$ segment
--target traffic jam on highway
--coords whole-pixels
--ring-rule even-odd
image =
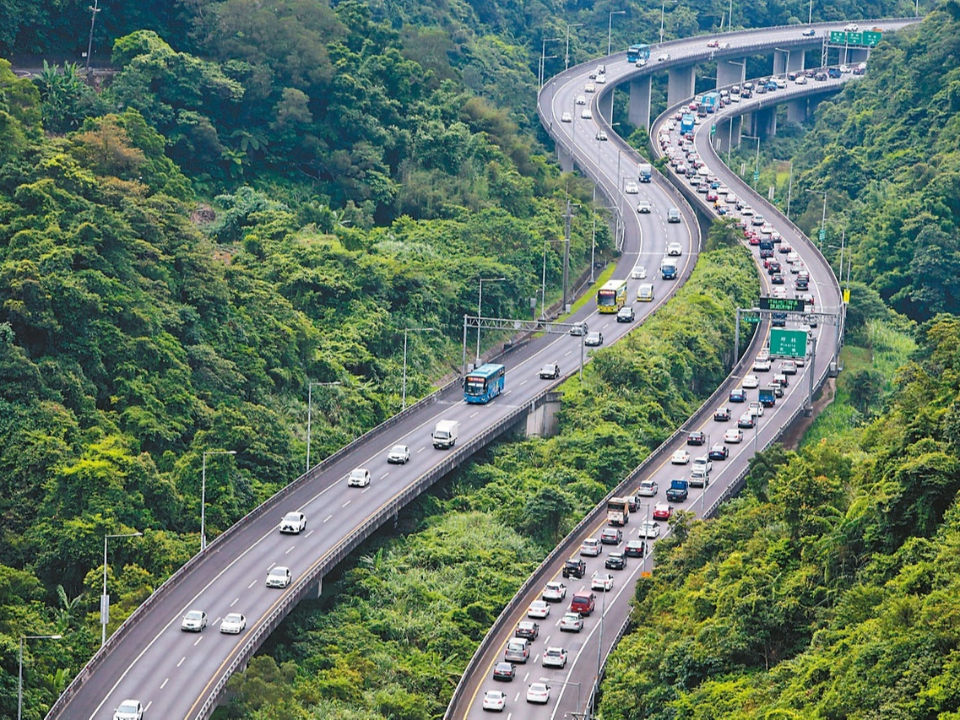
[[[788,398],[796,407],[805,395],[800,389],[803,373],[812,371],[809,354],[818,331],[821,293],[803,257],[815,251],[808,246],[794,248],[775,226],[780,218],[766,216],[732,188],[724,185],[697,151],[694,136],[710,115],[748,98],[762,86],[761,94],[783,89],[788,81],[801,86],[817,72],[809,71],[745,82],[741,85],[694,98],[663,123],[655,136],[661,154],[667,156],[674,182],[688,185],[717,218],[734,218],[742,234],[742,242],[752,250],[759,269],[766,307],[792,310],[769,314],[774,333],[780,328],[803,332],[804,342],[787,357],[778,357],[769,335],[741,376],[731,376],[732,387],[696,427],[684,433],[685,446],[671,453],[647,472],[628,496],[610,498],[605,518],[593,525],[574,556],[564,560],[551,579],[516,600],[521,609],[511,617],[507,629],[476,668],[483,674],[470,705],[483,711],[520,711],[526,718],[530,705],[554,705],[553,715],[560,711],[559,695],[577,693],[575,712],[583,712],[580,680],[574,682],[570,666],[586,659],[587,643],[579,638],[593,631],[600,635],[594,642],[603,643],[602,621],[615,602],[628,603],[635,580],[651,571],[655,540],[670,533],[668,522],[677,507],[704,516],[704,499],[715,485],[731,485],[736,478],[722,470],[736,458],[744,460],[756,452],[765,413],[771,422],[769,438],[776,424],[772,416]],[[642,163],[637,168],[637,182],[649,181],[649,165]],[[595,90],[600,67],[583,89],[585,95]],[[630,279],[646,279],[647,269],[637,264]],[[635,207],[638,214],[651,212],[650,201],[640,200]],[[598,648],[589,649],[589,657],[598,658]],[[560,121],[576,122],[569,112]],[[641,519],[630,522],[630,513],[639,514]],[[568,711],[573,703],[566,701],[562,710]],[[638,292],[650,292],[645,282]]]

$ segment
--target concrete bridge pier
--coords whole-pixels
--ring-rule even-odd
[[[607,122],[612,124],[613,120],[613,113],[614,97],[615,91],[610,91],[599,98],[597,105],[598,112]]]
[[[628,120],[633,126],[649,128],[650,124],[651,88],[651,75],[645,75],[629,81],[629,90]]]
[[[556,435],[559,430],[559,423],[558,414],[561,408],[562,392],[549,392],[542,398],[530,406],[526,419],[525,436],[530,437],[534,436],[546,438]]]
[[[694,95],[695,87],[695,65],[688,65],[669,69],[668,74],[668,95],[667,102],[668,106],[673,106]]]
[[[317,582],[316,586],[310,588],[306,594],[303,599],[306,600],[315,600],[319,599],[322,593],[322,576]]]
[[[574,164],[572,155],[566,148],[559,144],[557,144],[557,160],[563,172],[572,172],[574,169]]]
[[[802,49],[787,50],[779,49],[775,49],[773,57],[773,71],[774,75],[783,75],[788,72],[793,71],[800,71],[804,69],[804,62],[805,54]]]
[[[738,147],[741,141],[741,132],[742,120],[741,116],[734,116],[718,124],[715,138],[718,144],[717,145],[718,152],[730,152],[732,148]]]
[[[806,99],[797,99],[786,104],[787,114],[787,122],[799,124],[806,122],[808,115],[808,104]]]
[[[717,67],[717,88],[738,84],[742,84],[745,79],[745,60],[733,61],[735,60],[718,60]]]
[[[765,139],[776,135],[777,121],[777,106],[763,108],[754,113],[754,120],[755,132],[754,134]]]

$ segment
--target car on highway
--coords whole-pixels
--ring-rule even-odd
[[[613,588],[614,580],[613,576],[608,573],[603,573],[595,572],[591,578],[591,590],[609,591]]]
[[[582,543],[580,547],[579,554],[582,556],[586,556],[595,557],[600,555],[602,550],[601,542],[595,538],[586,538]]]
[[[814,37],[816,34],[816,30],[813,28],[807,28],[809,29],[805,29],[802,33],[802,36],[807,37]]]
[[[221,622],[219,631],[223,634],[240,634],[246,627],[246,619],[241,613],[230,613],[225,616]]]
[[[584,622],[582,616],[578,613],[567,612],[562,616],[559,625],[560,632],[580,632],[584,626]]]
[[[673,508],[667,503],[658,503],[654,506],[653,513],[653,518],[656,520],[667,520],[671,517]]]
[[[512,662],[502,661],[496,664],[493,671],[493,680],[511,681],[516,677],[516,667]]]
[[[546,584],[541,594],[541,599],[548,602],[561,602],[565,599],[567,590],[565,584],[557,581],[551,581]]]
[[[207,616],[205,612],[198,610],[191,610],[186,613],[182,620],[181,627],[181,631],[194,632],[201,632],[207,626]]]
[[[410,451],[408,446],[399,444],[392,447],[388,454],[387,461],[392,464],[406,464],[410,459]]]
[[[549,701],[550,697],[550,687],[545,683],[539,682],[529,684],[526,695],[526,701],[530,703],[546,705]]]
[[[639,187],[637,183],[631,181],[626,183],[624,188],[624,192],[628,194],[639,194]]]
[[[605,560],[604,565],[605,569],[622,570],[626,568],[626,557],[623,551],[611,551]]]
[[[775,285],[781,285],[785,284],[785,279],[781,272],[776,272],[771,275],[771,283]]]
[[[667,218],[668,223],[679,223],[683,220],[679,210],[676,207],[668,209]]]
[[[742,414],[738,420],[737,427],[743,429],[751,429],[756,425],[756,420],[753,414],[748,412]]]
[[[143,707],[139,700],[133,699],[126,699],[116,708],[113,716],[113,720],[142,720],[143,716]]]
[[[851,23],[846,24],[844,28],[844,32],[859,32],[859,27],[857,23]]]
[[[645,266],[641,265],[637,265],[633,267],[630,275],[631,279],[646,279],[647,273]]]
[[[672,242],[667,245],[666,254],[671,257],[676,257],[682,255],[682,245],[678,242]]]
[[[750,413],[756,417],[762,417],[764,413],[764,406],[759,402],[750,402],[748,408]]]
[[[724,434],[724,442],[730,444],[738,443],[742,442],[743,434],[741,430],[737,428],[732,428],[727,430]]]
[[[722,443],[715,443],[711,448],[707,456],[712,460],[723,460],[727,459],[729,452],[728,448]]]
[[[286,567],[278,566],[270,570],[266,579],[266,587],[275,588],[284,588],[290,585],[292,579],[292,575],[290,569]]]
[[[592,112],[590,108],[584,107],[579,115],[583,119],[592,119]]]
[[[658,491],[658,484],[655,480],[642,480],[637,491],[637,495],[645,497],[653,497],[657,495]]]
[[[760,382],[758,376],[751,374],[744,377],[742,385],[743,389],[755,389],[759,387]]]
[[[678,465],[683,465],[687,464],[690,460],[691,456],[687,450],[683,449],[678,449],[680,450],[675,451],[671,457],[671,464]]]
[[[618,310],[616,318],[618,323],[621,322],[633,322],[635,319],[635,309],[631,306],[625,306]]]
[[[496,690],[486,690],[483,697],[482,708],[485,711],[502,712],[505,708],[507,697],[504,692]]]
[[[636,299],[640,302],[652,302],[654,298],[654,286],[650,283],[643,283],[638,286]]]
[[[638,531],[638,535],[643,538],[649,538],[653,539],[659,537],[660,533],[660,525],[656,522],[652,520],[642,522]]]
[[[657,57],[657,61],[658,63],[663,62],[670,60],[670,56],[669,53],[665,53],[663,54],[662,54]]]
[[[544,619],[548,617],[550,612],[550,604],[542,600],[535,600],[530,605],[527,612],[527,617],[538,619]]]
[[[689,446],[702,446],[706,441],[706,434],[702,431],[692,431],[687,435],[686,444]]]
[[[746,402],[746,393],[743,387],[739,387],[731,390],[728,397],[729,401],[733,403],[741,403]]]
[[[604,84],[606,83],[606,79],[605,74],[600,74],[595,78],[595,82],[598,84]]]
[[[725,406],[719,408],[715,411],[713,416],[715,421],[724,422],[729,421],[731,417],[731,412],[729,408]]]
[[[587,82],[584,86],[584,88],[585,92],[592,93],[596,91],[596,86],[594,82]]]
[[[780,363],[779,370],[782,374],[787,375],[797,375],[797,365],[795,361],[791,360],[785,360]]]
[[[585,590],[580,590],[573,594],[570,605],[570,612],[575,612],[585,616],[591,615],[595,608],[595,602],[596,598],[593,593]]]
[[[366,487],[370,485],[371,477],[369,470],[362,468],[357,468],[351,471],[347,479],[347,485],[350,487]]]
[[[650,214],[652,211],[652,205],[649,201],[645,200],[640,200],[636,207],[636,211],[641,214]]]
[[[585,95],[578,95],[576,98],[575,103],[578,105],[586,105],[587,103]]]
[[[283,518],[280,524],[279,531],[282,533],[298,534],[306,528],[306,516],[301,512],[294,511],[286,514]]]
[[[507,641],[506,647],[504,653],[504,660],[515,663],[526,663],[530,655],[530,642],[523,638],[513,638]]]
[[[645,553],[645,543],[641,540],[632,540],[627,542],[624,549],[624,553],[626,557],[642,558]]]
[[[561,121],[567,123],[571,123],[573,119],[571,113],[569,112],[563,112],[561,117]]]
[[[565,649],[558,647],[548,647],[544,652],[542,656],[541,663],[542,667],[547,667],[563,669],[566,665],[568,654]]]
[[[530,640],[535,640],[539,634],[539,624],[533,621],[525,620],[519,622],[515,630],[515,637],[524,638]]]
[[[754,361],[752,368],[753,372],[766,372],[770,371],[772,365],[769,359],[759,359]]]
[[[542,379],[557,379],[560,375],[559,363],[551,362],[551,363],[547,363],[540,368],[539,373],[539,377]]]
[[[584,343],[586,346],[595,347],[603,345],[603,337],[602,333],[598,332],[590,332],[585,336]]]
[[[603,130],[598,130],[594,138],[598,141],[608,141],[608,137],[607,133]]]
[[[622,541],[623,532],[618,528],[608,527],[603,529],[600,536],[600,540],[602,544],[619,545]]]
[[[571,557],[565,563],[562,572],[562,576],[565,578],[573,577],[578,579],[584,577],[586,570],[586,566],[584,561],[578,557]]]

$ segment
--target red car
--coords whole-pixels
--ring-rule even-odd
[[[749,238],[749,245],[754,246],[759,246],[760,242],[760,240],[759,236],[755,235],[751,235]]]
[[[659,503],[654,506],[653,515],[653,520],[669,520],[672,514],[673,507],[665,503]]]

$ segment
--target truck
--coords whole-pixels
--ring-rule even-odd
[[[650,183],[652,179],[652,165],[649,163],[640,163],[638,166],[638,178],[640,183]]]
[[[759,402],[764,408],[774,407],[776,403],[776,398],[774,388],[759,388]]]
[[[713,114],[720,106],[720,94],[717,92],[711,92],[704,94],[701,104],[708,114]]]
[[[695,125],[695,116],[691,113],[686,113],[681,116],[680,132],[681,136],[692,135]]]
[[[629,521],[629,498],[617,497],[611,497],[607,504],[607,521],[609,525],[620,526],[626,525]]]
[[[670,486],[666,491],[666,497],[669,502],[682,502],[686,500],[688,496],[689,483],[685,480],[679,479],[675,479],[670,481]]]
[[[667,280],[675,280],[678,276],[678,269],[676,261],[670,258],[664,258],[661,263],[660,270],[662,279]]]
[[[438,421],[432,434],[433,447],[437,449],[452,448],[458,438],[459,422],[452,420],[442,420]]]

